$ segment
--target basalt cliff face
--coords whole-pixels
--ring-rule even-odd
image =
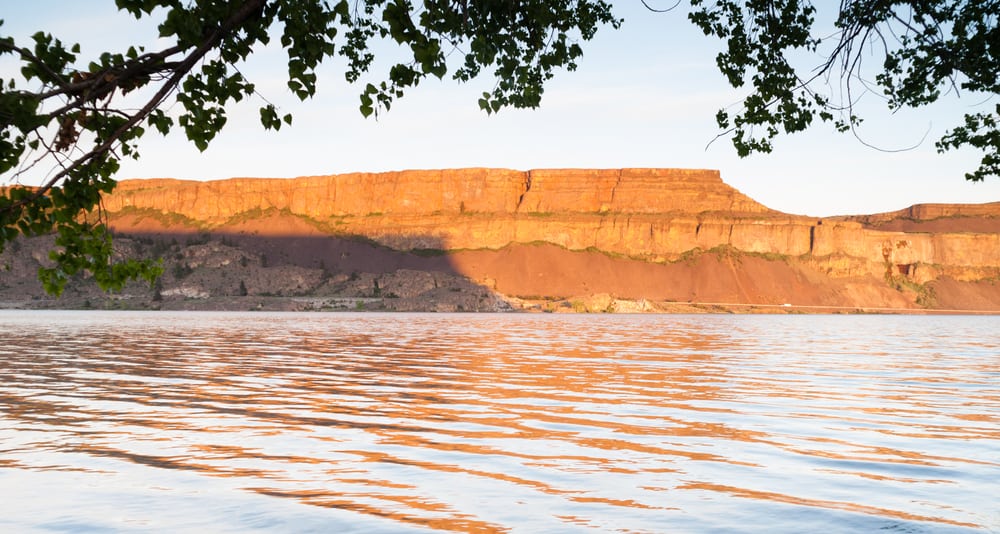
[[[771,210],[722,182],[718,171],[673,169],[549,170],[460,169],[273,179],[234,179],[210,182],[192,182],[162,179],[123,181],[103,205],[118,234],[163,239],[194,235],[255,253],[254,263],[265,258],[306,270],[322,267],[325,278],[370,276],[371,293],[361,287],[353,293],[375,298],[399,272],[447,274],[481,287],[490,300],[520,306],[551,306],[581,309],[663,309],[664,304],[699,306],[773,305],[785,309],[791,307],[1000,310],[1000,295],[993,283],[1000,278],[1000,204],[915,206],[899,212],[853,217],[818,218],[790,215]],[[301,294],[316,295],[318,286],[303,282]],[[188,251],[172,251],[189,266]]]

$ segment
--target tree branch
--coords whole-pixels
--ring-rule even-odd
[[[70,174],[95,158],[111,150],[115,143],[128,131],[134,127],[160,105],[176,88],[193,67],[200,61],[228,35],[265,6],[267,0],[249,0],[235,13],[204,39],[200,45],[173,68],[173,73],[167,81],[145,105],[114,132],[102,143],[64,167],[29,196],[4,208],[4,211],[16,210],[35,201],[46,194],[62,180]],[[89,96],[88,98],[82,97],[75,105],[62,107],[62,114],[69,109],[82,107],[83,103],[98,98],[98,96]]]

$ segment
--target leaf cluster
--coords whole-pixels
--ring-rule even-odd
[[[453,69],[452,79],[464,83],[482,75],[485,69],[491,69],[496,82],[492,91],[484,92],[479,100],[479,107],[488,113],[494,113],[505,107],[533,108],[539,105],[546,84],[558,69],[575,70],[583,51],[578,41],[591,39],[602,24],[618,28],[622,20],[612,17],[610,5],[606,1],[562,0],[425,0],[419,10],[407,0],[368,0],[365,4],[365,17],[354,18],[354,26],[348,31],[348,45],[345,55],[351,62],[346,77],[349,82],[357,81],[370,67],[374,58],[369,46],[370,39],[387,38],[408,49],[408,60],[389,67],[388,79],[378,84],[368,83],[361,97],[361,112],[366,116],[390,107],[393,100],[428,77],[443,78]],[[459,58],[450,64],[451,55]]]
[[[809,127],[817,120],[831,123],[839,131],[850,131],[862,122],[853,107],[863,93],[880,93],[891,110],[928,105],[949,92],[963,92],[995,99],[1000,91],[1000,0],[840,0],[833,33],[819,33],[816,8],[810,0],[691,0],[690,20],[707,35],[723,39],[726,48],[716,57],[719,68],[733,87],[751,86],[739,112],[721,110],[715,118],[725,134],[731,134],[739,156],[772,151],[772,140],[782,133],[796,133]],[[1000,103],[989,110],[965,114],[963,123],[946,133],[936,144],[939,152],[966,146],[985,152],[979,167],[966,175],[970,181],[1000,175],[1000,130]],[[793,64],[793,57],[820,57],[822,62],[805,72]],[[867,74],[867,63],[875,63],[873,80]]]

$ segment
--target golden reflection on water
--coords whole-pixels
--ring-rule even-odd
[[[683,489],[708,491],[722,493],[728,493],[737,497],[787,503],[796,505],[839,510],[903,519],[909,521],[922,521],[946,523],[957,526],[978,527],[979,525],[972,523],[965,523],[934,517],[926,517],[893,510],[862,505],[857,503],[806,499],[800,497],[775,493],[758,491],[716,484],[702,483],[692,483],[683,487]]]
[[[112,314],[64,320],[0,317],[7,324],[0,340],[0,473],[65,470],[105,473],[114,464],[235,479],[238,488],[258,495],[391,520],[397,524],[460,532],[589,528],[636,531],[736,529],[793,530],[820,515],[826,527],[867,517],[863,529],[941,527],[1000,528],[996,496],[1000,491],[1000,399],[997,321],[991,318],[947,318],[959,328],[971,329],[928,346],[912,335],[883,335],[886,325],[919,333],[922,327],[887,318],[556,317],[540,316]]]

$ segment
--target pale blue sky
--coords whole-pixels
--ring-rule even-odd
[[[617,13],[626,19],[621,30],[603,29],[595,40],[584,44],[585,55],[577,72],[561,72],[549,85],[539,110],[503,110],[499,115],[487,116],[477,108],[477,96],[491,87],[487,80],[464,85],[432,81],[411,92],[377,120],[362,118],[357,109],[359,87],[348,86],[334,63],[319,70],[320,92],[304,104],[286,92],[280,69],[283,52],[278,48],[263,50],[243,70],[265,97],[296,117],[293,126],[278,132],[266,132],[258,125],[258,100],[232,107],[228,127],[202,154],[177,131],[165,139],[151,131],[142,142],[140,161],[125,162],[119,178],[169,177],[198,180],[237,177],[289,177],[350,172],[468,167],[557,168],[679,167],[720,169],[724,181],[768,206],[785,212],[818,216],[889,211],[922,202],[1000,202],[1000,178],[980,184],[965,182],[963,175],[979,161],[974,151],[937,155],[933,142],[979,99],[950,99],[932,108],[888,114],[872,94],[863,103],[867,120],[860,133],[867,142],[891,150],[924,142],[909,152],[885,153],[864,146],[851,135],[838,134],[821,125],[808,132],[778,139],[774,153],[739,159],[727,138],[708,145],[717,133],[713,116],[720,107],[738,104],[742,92],[729,88],[713,62],[721,44],[704,36],[678,11],[662,14],[647,12],[638,0],[614,2]],[[41,28],[83,46],[84,55],[127,44],[155,44],[155,29],[114,11],[113,1],[0,0],[1,33],[21,39]],[[13,62],[0,61],[0,77],[10,78]]]

